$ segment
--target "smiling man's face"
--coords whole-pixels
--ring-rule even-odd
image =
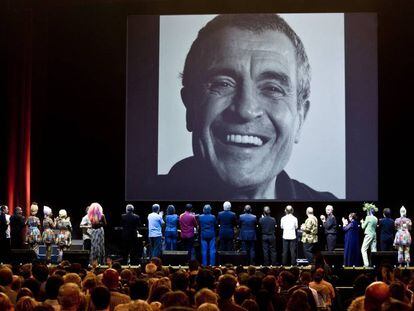
[[[193,132],[193,143],[194,155],[208,164],[228,187],[242,191],[254,192],[254,196],[264,198],[275,198],[275,179],[287,164],[291,154],[293,144],[298,141],[301,129],[308,107],[308,102],[298,105],[297,94],[297,68],[294,47],[286,35],[275,31],[266,31],[259,33],[233,28],[225,28],[212,36],[208,41],[203,44],[205,56],[198,68],[200,79],[194,82],[198,86],[191,90],[183,88],[182,97],[187,109],[187,128]]]

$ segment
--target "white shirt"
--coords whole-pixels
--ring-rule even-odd
[[[10,215],[6,214],[5,215],[7,225],[6,234],[6,238],[9,239],[11,238],[10,233]]]
[[[281,218],[281,227],[283,230],[283,239],[288,240],[292,240],[296,239],[296,231],[298,227],[298,221],[296,217],[291,214],[287,214]]]
[[[91,223],[89,219],[88,215],[85,215],[82,219],[80,224],[80,228],[82,228],[82,239],[84,240],[91,239],[91,236],[92,230],[90,226],[91,226]],[[87,225],[90,228],[86,228]]]
[[[148,215],[148,236],[151,237],[161,237],[162,235],[162,226],[164,223],[162,216],[157,213],[153,212]]]

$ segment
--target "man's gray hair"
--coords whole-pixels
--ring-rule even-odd
[[[298,106],[308,99],[310,95],[310,91],[311,69],[304,45],[299,37],[286,21],[282,17],[277,14],[223,14],[217,16],[211,20],[199,31],[196,39],[193,43],[187,56],[182,76],[182,84],[184,88],[189,86],[195,81],[199,83],[199,75],[201,75],[200,66],[203,61],[210,52],[203,44],[205,41],[210,39],[212,34],[226,28],[235,28],[249,31],[260,34],[266,31],[276,31],[285,34],[292,43],[295,50],[295,55],[297,67],[296,78],[297,76],[297,92]]]
[[[229,201],[225,201],[223,204],[223,210],[227,211],[231,209],[231,203]]]
[[[285,209],[285,213],[288,214],[293,214],[294,210],[292,206],[291,205],[287,205]]]
[[[134,210],[134,206],[131,204],[127,204],[126,207],[126,212],[133,212]]]

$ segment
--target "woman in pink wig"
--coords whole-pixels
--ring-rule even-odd
[[[88,213],[88,217],[90,221],[92,226],[91,237],[91,263],[98,262],[96,263],[104,265],[105,255],[105,245],[104,226],[106,226],[106,221],[102,206],[98,203],[92,203],[89,208]]]

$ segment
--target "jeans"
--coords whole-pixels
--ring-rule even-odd
[[[283,239],[283,247],[282,262],[285,266],[289,264],[288,259],[289,252],[290,254],[290,265],[296,265],[297,253],[297,240],[295,239],[290,240],[286,239]]]
[[[211,237],[213,238],[202,238],[201,241],[202,264],[204,266],[210,265],[213,266],[215,265],[216,249],[215,241],[215,237]],[[209,258],[209,263],[207,260]],[[209,252],[209,256],[208,255]]]
[[[91,248],[91,239],[86,239],[84,240],[83,241],[83,250],[89,250],[90,252]]]
[[[176,250],[177,248],[177,234],[176,232],[172,232],[166,231],[165,234],[165,250]]]
[[[309,264],[312,264],[313,262],[313,255],[314,251],[315,243],[303,243],[303,246],[304,254]]]
[[[149,237],[151,249],[151,254],[150,258],[156,257],[160,257],[161,255],[162,237],[161,236],[157,237]]]
[[[248,263],[249,265],[254,264],[255,254],[255,240],[243,240],[242,243],[242,250],[246,252],[248,260]]]

